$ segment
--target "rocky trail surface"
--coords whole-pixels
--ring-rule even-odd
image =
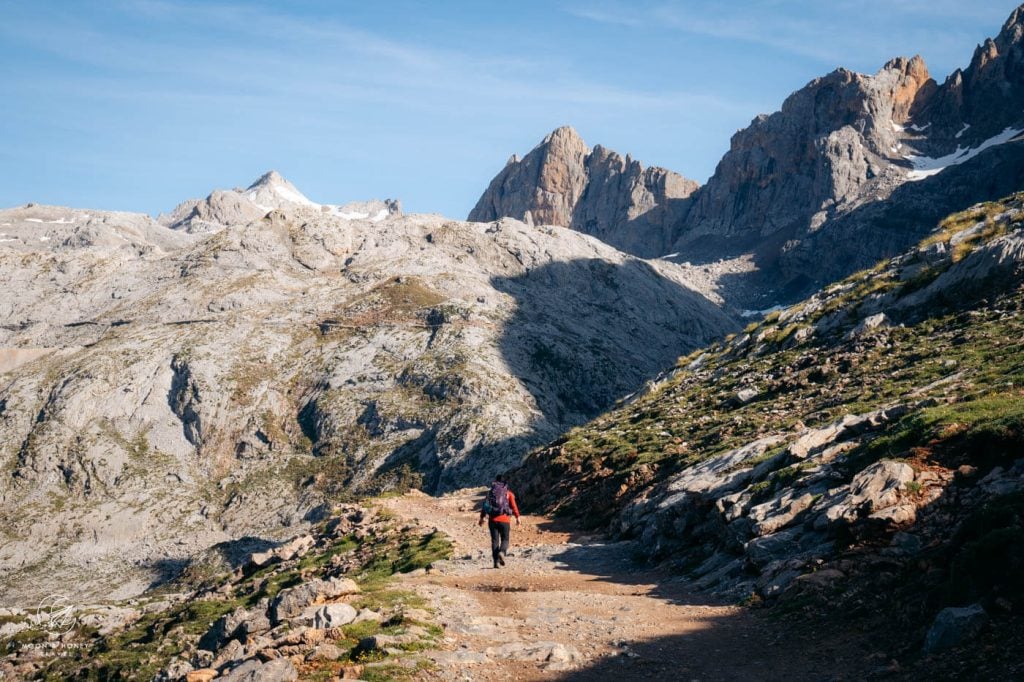
[[[802,679],[844,679],[836,671],[847,667],[856,653],[777,644],[781,633],[743,608],[694,594],[677,577],[636,565],[634,542],[606,543],[595,537],[573,535],[543,516],[522,516],[522,526],[514,527],[507,567],[492,569],[486,529],[476,526],[482,489],[466,489],[436,498],[414,492],[384,501],[388,508],[409,523],[433,525],[450,537],[455,547],[452,560],[438,563],[429,571],[406,577],[402,581],[429,601],[445,629],[444,648],[429,655],[439,665],[429,676],[447,680],[574,680],[667,678],[683,680]]]

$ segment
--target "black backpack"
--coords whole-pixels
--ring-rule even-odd
[[[495,481],[492,484],[485,502],[485,508],[491,517],[511,514],[512,510],[509,503],[508,498],[509,489],[506,483]]]

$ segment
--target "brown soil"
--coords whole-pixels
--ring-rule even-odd
[[[512,530],[512,546],[506,567],[492,569],[487,529],[477,526],[477,509],[483,490],[464,490],[435,499],[417,492],[383,501],[388,508],[411,523],[437,527],[451,538],[455,547],[453,558],[428,572],[403,578],[405,584],[427,598],[446,632],[443,650],[429,653],[438,665],[427,677],[444,680],[621,680],[643,679],[690,680],[824,680],[857,679],[854,673],[843,676],[836,671],[861,668],[865,654],[841,645],[793,640],[775,624],[740,607],[688,591],[686,582],[673,575],[637,566],[632,560],[634,546],[628,543],[604,544],[599,538],[578,536],[557,527],[549,518],[526,516]]]

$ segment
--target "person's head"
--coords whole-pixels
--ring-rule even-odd
[[[505,477],[503,474],[499,474],[495,476],[495,480],[496,482],[505,483],[506,481]]]

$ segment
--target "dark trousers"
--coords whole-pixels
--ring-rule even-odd
[[[492,557],[496,566],[498,564],[499,554],[503,554],[507,553],[510,537],[510,522],[497,522],[489,519],[488,526],[491,538]]]

